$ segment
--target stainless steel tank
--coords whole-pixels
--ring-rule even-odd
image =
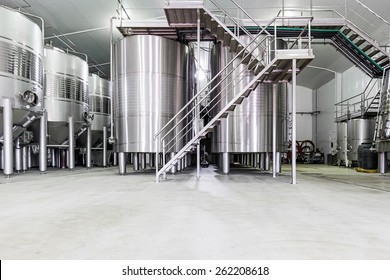
[[[183,106],[188,90],[188,85],[186,78],[189,61],[189,51],[187,46],[175,41],[155,36],[142,35],[125,37],[114,45],[114,74],[113,95],[115,142],[115,151],[122,153],[155,153],[154,134],[168,122]],[[176,152],[183,146],[181,142],[166,152]],[[173,137],[176,134],[180,135],[177,130],[169,136]]]
[[[77,135],[85,121],[86,114],[88,113],[88,65],[86,61],[78,56],[50,46],[45,46],[44,53],[44,63],[45,83],[44,101],[47,112],[47,122],[48,144],[55,145],[61,145],[67,140],[69,135],[68,126],[68,118],[73,116],[74,126],[74,131]]]
[[[272,84],[259,84],[259,86],[244,100],[242,104],[236,107],[234,112],[230,113],[227,119],[222,121],[221,125],[217,126],[213,133],[212,150],[213,153],[265,153],[272,152],[272,115],[273,93]],[[286,150],[287,124],[287,88],[286,84],[278,84],[277,105],[277,152],[283,152]],[[255,76],[251,71],[243,70],[245,66],[234,60],[233,67],[238,80],[242,79],[230,94],[229,98],[222,98],[221,102],[216,106],[217,111],[224,107],[232,97],[240,92]],[[230,53],[228,48],[218,43],[214,48],[211,56],[212,62],[212,71],[214,75],[227,64],[230,60],[234,58],[235,53]],[[217,92],[223,89],[232,80],[228,80],[221,84]],[[220,101],[218,97],[211,105]],[[241,38],[248,41],[248,37]],[[216,98],[213,94],[212,98]]]
[[[5,98],[12,100],[12,105],[13,125],[19,127],[27,123],[28,119],[35,115],[42,110],[43,86],[43,43],[42,32],[39,26],[29,18],[18,12],[0,6],[0,119],[3,120],[3,104]],[[3,138],[3,121],[0,121],[0,138]],[[19,131],[14,129],[14,137],[18,136],[16,132]]]
[[[371,143],[373,142],[375,127],[375,119],[353,119],[348,121],[347,128],[349,149],[348,154],[348,161],[352,161],[352,165],[356,163],[358,159],[358,147],[363,143]]]
[[[348,136],[347,123],[345,122],[339,122],[341,123],[337,123],[337,162],[338,166],[343,164],[348,165],[347,156],[349,144],[348,146]]]
[[[103,142],[103,128],[106,127],[108,132],[110,127],[111,105],[110,81],[102,78],[95,74],[91,74],[93,75],[89,75],[88,81],[89,101],[89,114],[93,114],[93,119],[91,125],[91,144],[93,147],[98,145]],[[88,134],[84,133],[79,137],[78,141],[82,146],[86,146],[87,136]]]

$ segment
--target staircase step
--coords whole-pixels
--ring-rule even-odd
[[[238,42],[237,41],[235,38],[231,38],[230,47],[230,52],[236,52],[238,46]]]
[[[246,98],[242,96],[240,97],[236,100],[234,104],[237,105],[241,105],[243,101],[243,100]]]
[[[374,46],[370,44],[369,44],[363,48],[362,51],[365,52],[372,48]]]
[[[234,110],[236,106],[235,104],[232,105],[226,110],[230,111],[234,111]]]
[[[350,40],[353,41],[359,36],[359,34],[358,36],[355,32],[355,34],[353,34],[350,36],[349,37]]]
[[[342,32],[343,34],[347,36],[351,31],[351,29],[347,28],[345,28]]]
[[[219,25],[213,18],[211,18],[210,25],[210,32],[215,35],[217,34],[217,30]]]
[[[224,112],[221,116],[220,118],[226,118],[228,116],[229,112]]]
[[[210,127],[207,129],[206,130],[207,133],[212,132],[214,131],[214,127]]]
[[[386,59],[378,65],[382,66],[381,67],[385,66],[389,64],[389,59]]]
[[[376,49],[368,55],[371,57],[372,57],[380,52],[378,49]]]
[[[204,14],[204,26],[206,30],[207,28],[210,32],[211,28],[211,16],[209,14],[205,13]]]
[[[223,42],[223,46],[230,46],[230,43],[232,39],[232,37],[228,32],[224,32]]]
[[[375,59],[375,63],[376,61],[377,63],[388,57],[389,56],[383,55]]]
[[[257,59],[253,58],[252,59],[248,64],[248,69],[251,70],[255,67],[256,67],[256,66],[259,62]]]
[[[244,51],[242,56],[243,58],[242,63],[244,64],[248,64],[250,61],[252,57],[252,56],[249,52],[245,51]]]
[[[254,71],[254,72],[256,75],[260,73],[264,68],[265,67],[259,64]]]
[[[216,38],[217,36],[217,41],[219,41],[223,42],[224,38],[224,35],[225,31],[223,27],[219,25],[217,27]]]
[[[361,45],[365,42],[367,42],[363,39],[362,39],[358,41],[354,44],[359,47]]]

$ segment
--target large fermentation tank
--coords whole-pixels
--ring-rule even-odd
[[[3,120],[3,105],[4,99],[11,99],[13,104],[13,126],[23,126],[33,116],[38,114],[42,109],[43,85],[43,43],[42,32],[39,26],[30,19],[23,15],[17,12],[0,6],[0,119]],[[3,138],[3,121],[0,121],[0,138]],[[19,136],[14,134],[13,137]]]
[[[212,150],[213,153],[232,153],[236,154],[257,153],[267,153],[272,152],[272,122],[273,88],[273,84],[259,84],[257,88],[238,106],[231,112],[226,120],[222,120],[221,125],[217,126],[213,133]],[[284,152],[286,149],[287,125],[287,84],[277,84],[277,152]],[[222,108],[252,80],[256,76],[252,72],[244,69],[245,65],[239,63],[239,61],[234,61],[231,69],[235,70],[236,81],[241,80],[227,98],[215,98],[215,94],[212,93],[212,97],[211,106],[215,106],[214,114]],[[215,75],[219,71],[230,61],[234,58],[235,53],[230,53],[228,48],[218,43],[213,49],[211,57],[212,61],[212,71]],[[226,87],[229,89],[231,80],[225,80],[219,87],[216,93],[222,90]],[[244,41],[248,41],[248,37],[241,37]]]
[[[2,143],[0,152],[1,152],[0,168],[3,169],[3,173],[8,177],[13,173],[14,167],[18,171],[27,169],[26,160],[24,160],[22,165],[22,160],[27,158],[27,147],[21,145],[26,144],[32,139],[28,137],[29,140],[23,142],[19,137],[42,112],[43,82],[43,38],[41,28],[29,18],[20,13],[2,6],[0,6],[0,138]]]
[[[347,128],[349,149],[348,154],[348,160],[353,162],[351,163],[356,165],[358,158],[358,147],[363,143],[371,143],[373,142],[375,127],[375,119],[353,119],[348,121]]]
[[[68,126],[68,121],[69,117],[73,117],[74,125],[74,130],[76,134],[80,131],[83,124],[85,123],[88,112],[88,65],[86,61],[78,56],[50,46],[45,46],[44,53],[44,62],[45,84],[44,101],[47,114],[48,144],[61,145],[67,140],[69,135]]]
[[[103,129],[105,126],[108,131],[110,127],[111,105],[110,82],[107,80],[102,78],[95,74],[91,74],[93,75],[89,75],[88,81],[89,95],[89,114],[93,115],[93,119],[91,123],[91,143],[92,147],[99,145],[103,142]],[[78,140],[82,146],[86,146],[87,134],[83,133]]]
[[[121,153],[156,153],[153,136],[161,128],[183,107],[188,89],[186,78],[189,62],[189,51],[187,46],[175,41],[155,36],[142,35],[125,37],[114,45],[114,88],[113,93],[115,140],[115,151]],[[177,152],[182,146],[182,140],[179,143],[165,152]],[[169,139],[175,135],[180,136],[181,125],[170,135]],[[167,128],[172,128],[173,124]]]

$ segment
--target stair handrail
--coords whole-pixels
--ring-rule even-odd
[[[321,12],[332,12],[345,21],[345,25],[346,25],[353,28],[355,32],[356,31],[357,31],[366,37],[366,38],[371,44],[376,46],[379,49],[385,54],[389,54],[386,51],[382,50],[382,49],[377,42],[377,40],[364,30],[355,24],[340,12],[334,9],[329,9],[315,8],[311,9],[307,8],[286,8],[283,10],[284,9],[279,10],[278,15],[286,11],[290,11],[294,12],[298,11]],[[390,24],[389,27],[390,29]]]

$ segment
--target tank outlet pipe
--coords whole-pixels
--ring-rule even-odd
[[[75,165],[75,145],[74,122],[74,118],[73,116],[69,116],[68,118],[69,130],[69,140],[68,138],[69,144],[69,169],[72,171],[74,169]]]
[[[4,164],[3,171],[4,175],[8,178],[13,174],[13,165],[14,167],[13,158],[13,100],[9,98],[4,98],[3,101],[3,144]]]

